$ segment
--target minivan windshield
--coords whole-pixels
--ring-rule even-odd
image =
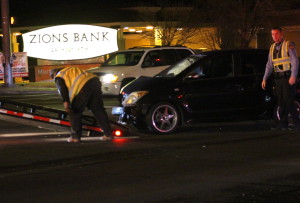
[[[138,64],[141,59],[141,58],[143,55],[144,51],[128,51],[124,52],[116,52],[110,55],[110,56],[108,59],[102,66],[133,66]]]
[[[174,77],[181,73],[182,72],[193,64],[197,62],[199,60],[205,56],[196,55],[192,55],[178,62],[156,75],[155,77]]]

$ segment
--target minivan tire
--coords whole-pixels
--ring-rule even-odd
[[[168,134],[173,132],[177,129],[180,119],[179,120],[180,115],[179,112],[175,106],[169,103],[165,102],[161,102],[152,106],[146,116],[146,124],[149,130],[152,132],[160,134]]]
[[[273,113],[273,117],[275,121],[280,121],[280,112],[279,114],[280,110],[280,107],[277,105],[275,105]],[[298,101],[295,101],[295,103],[299,117],[300,117],[300,105]],[[290,124],[292,119],[290,115],[289,114],[289,122]]]

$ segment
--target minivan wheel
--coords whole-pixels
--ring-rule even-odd
[[[152,106],[148,113],[146,117],[146,123],[149,130],[156,133],[163,134],[167,134],[172,132],[176,130],[178,126],[179,122],[179,112],[172,104],[163,102]]]
[[[273,117],[275,121],[280,121],[280,107],[277,105],[276,105],[273,112]],[[300,106],[299,102],[295,101],[295,103],[299,117],[300,117]],[[289,116],[289,123],[291,123],[292,119],[290,115]]]

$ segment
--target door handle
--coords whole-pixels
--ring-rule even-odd
[[[245,90],[243,85],[234,85],[234,88],[239,91],[242,92]]]

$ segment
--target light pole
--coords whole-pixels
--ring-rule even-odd
[[[9,7],[9,0],[1,0],[1,9],[2,23],[3,39],[2,44],[4,55],[5,60],[4,73],[4,86],[11,87],[9,86],[13,86],[12,70],[11,63],[11,43],[10,26]]]

